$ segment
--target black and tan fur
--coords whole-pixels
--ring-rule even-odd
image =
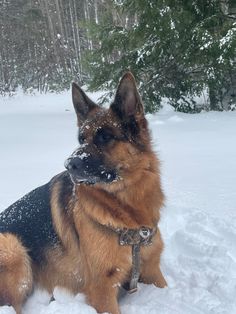
[[[31,192],[0,214],[0,304],[13,305],[17,313],[21,313],[21,307],[35,285],[43,287],[52,293],[55,286],[65,287],[74,293],[83,292],[86,296],[87,300],[99,313],[106,312],[114,314],[120,313],[117,300],[119,287],[130,279],[132,263],[131,246],[120,246],[116,230],[124,228],[137,229],[143,226],[153,228],[157,226],[164,197],[160,186],[159,162],[152,149],[147,122],[144,115],[143,106],[132,74],[128,72],[123,76],[117,90],[115,98],[109,109],[102,108],[93,103],[75,83],[72,87],[72,97],[78,120],[80,146],[71,156],[66,163],[67,171],[56,176],[48,183]],[[140,281],[149,284],[153,283],[158,287],[164,287],[166,283],[160,269],[160,257],[163,247],[161,236],[158,228],[151,246],[141,247],[141,270]]]

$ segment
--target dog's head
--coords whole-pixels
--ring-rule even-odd
[[[79,131],[79,139],[80,146],[66,161],[65,165],[70,174],[72,179],[75,184],[91,184],[108,185],[119,184],[123,179],[127,181],[130,176],[135,176],[135,172],[139,172],[141,166],[145,168],[150,167],[150,159],[144,157],[151,152],[150,138],[141,98],[137,90],[135,81],[132,74],[128,72],[122,78],[118,86],[114,100],[107,110],[95,104],[84,92],[80,87],[73,83],[72,88],[72,99],[77,116]]]

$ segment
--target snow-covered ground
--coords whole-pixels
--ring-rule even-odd
[[[169,285],[167,289],[158,289],[153,286],[140,284],[136,294],[126,296],[120,303],[122,314],[156,313],[161,314],[236,314],[236,146],[235,142],[236,128],[236,112],[224,113],[211,112],[194,115],[189,115],[173,112],[169,106],[156,115],[147,115],[153,135],[154,148],[158,153],[162,162],[162,179],[165,192],[167,198],[160,225],[165,244],[165,249],[162,260],[162,269]],[[72,107],[70,93],[28,96],[20,95],[12,99],[0,98],[0,211],[24,194],[39,185],[44,183],[57,173],[63,170],[64,161],[77,145],[76,136],[76,120]],[[83,295],[72,296],[57,287],[54,294],[55,300],[49,304],[49,297],[45,291],[36,291],[24,307],[23,314],[60,314],[97,313],[94,309],[86,304]],[[0,314],[15,313],[11,307],[1,307]],[[98,93],[92,97],[98,97]]]

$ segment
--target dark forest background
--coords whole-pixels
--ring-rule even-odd
[[[112,92],[124,70],[131,70],[140,83],[139,87],[145,102],[147,112],[158,111],[162,97],[167,97],[176,110],[187,112],[198,112],[203,109],[208,110],[236,110],[236,0],[135,0],[0,0],[0,95],[13,94],[19,87],[28,92],[38,89],[40,92],[59,91],[70,88],[71,81],[75,80],[81,85],[86,84],[90,90],[102,89]],[[197,95],[201,95],[204,91],[208,96],[208,101],[200,104],[195,101]]]

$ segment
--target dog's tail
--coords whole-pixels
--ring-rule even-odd
[[[32,278],[32,271],[30,258],[25,247],[23,246],[21,242],[15,235],[8,233],[0,233],[0,305],[8,304],[12,305],[16,309],[17,313],[20,313],[20,308],[27,295],[31,292],[32,288],[33,279]]]

